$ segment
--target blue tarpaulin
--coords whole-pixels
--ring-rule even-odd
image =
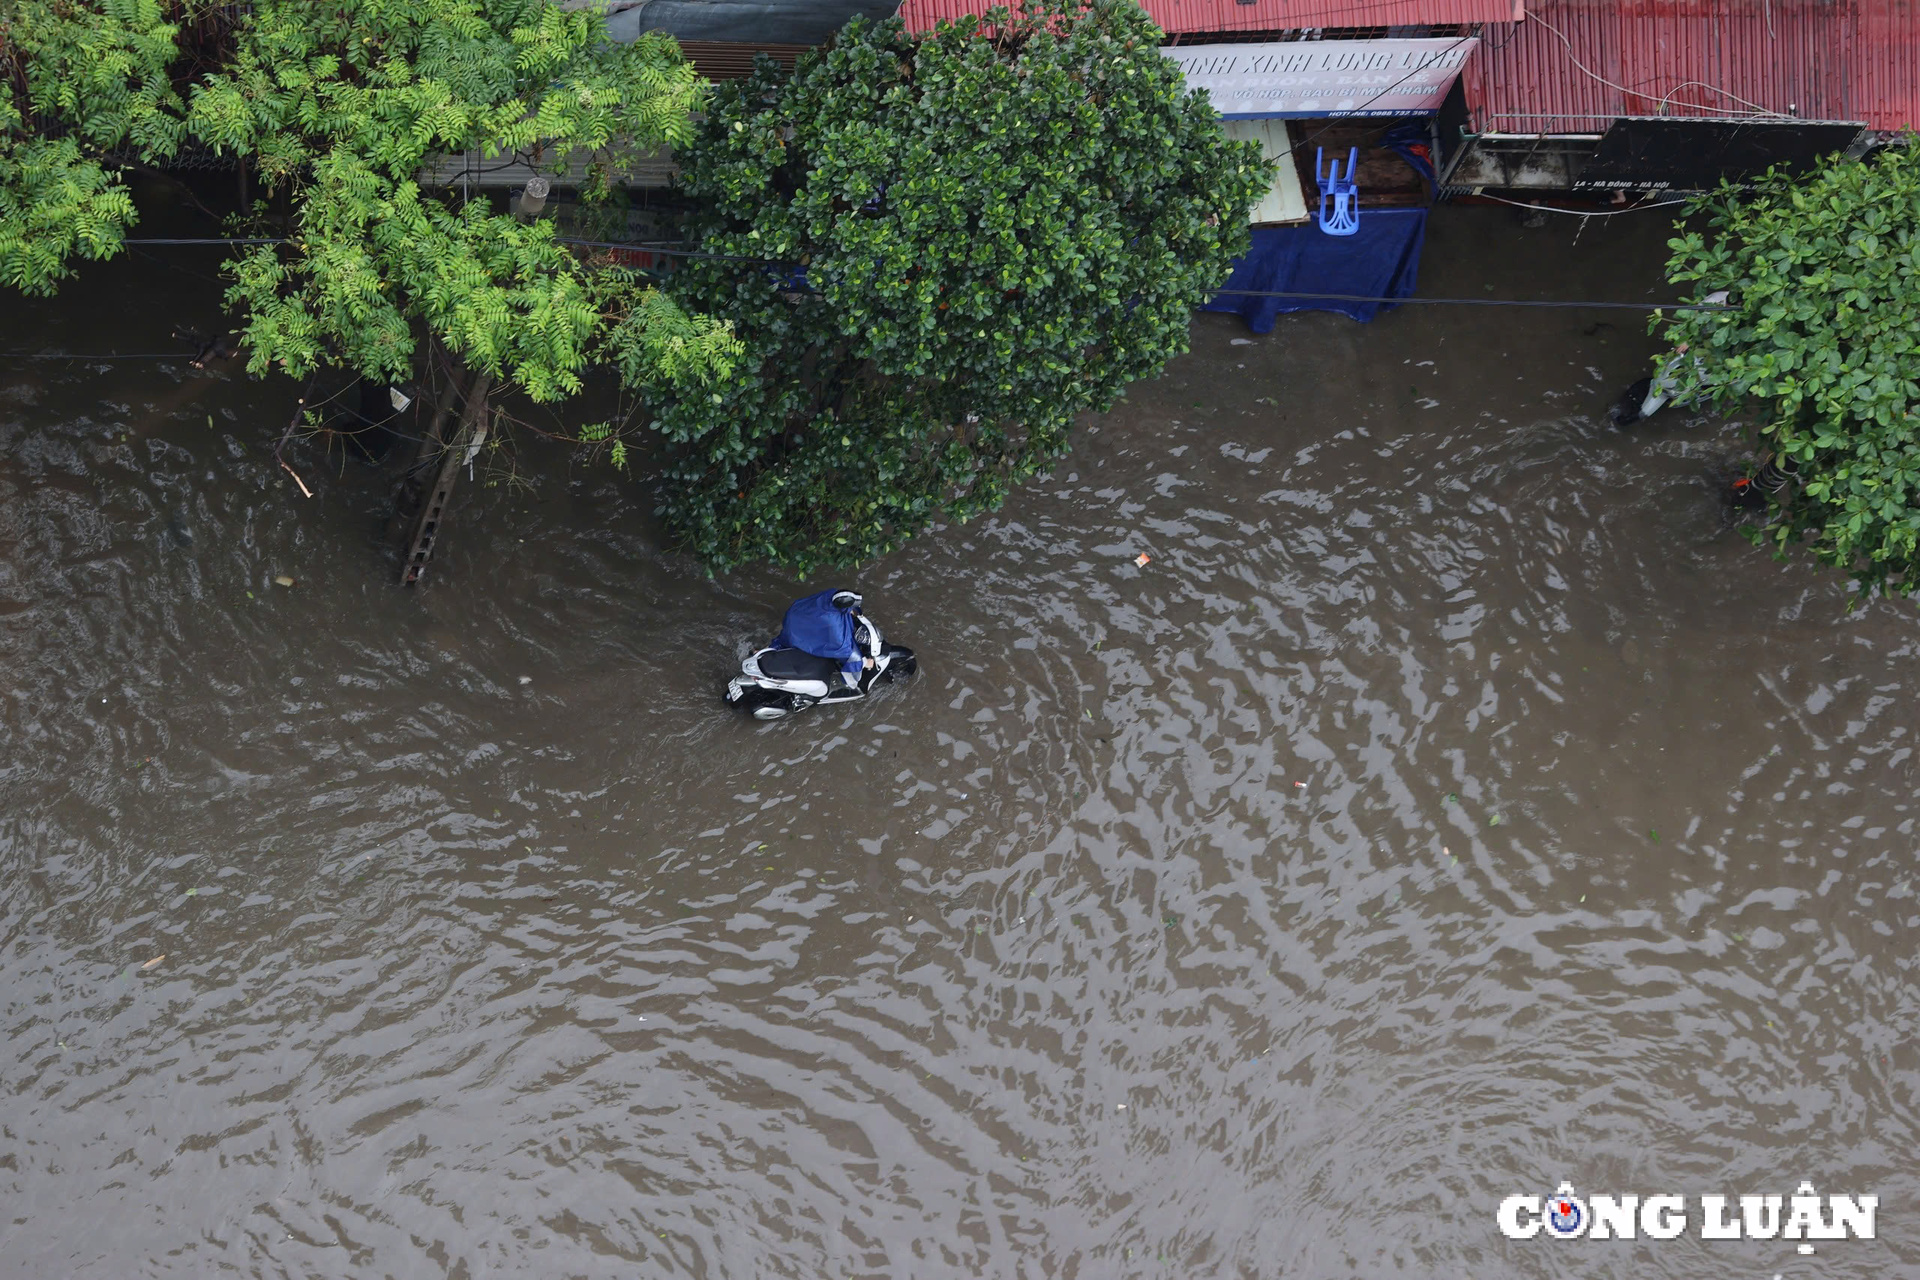
[[[1405,298],[1414,292],[1427,212],[1426,208],[1361,210],[1356,234],[1330,237],[1312,223],[1295,226],[1252,228],[1250,253],[1237,261],[1224,289],[1284,293],[1337,294],[1371,298]],[[1222,292],[1201,309],[1241,315],[1255,334],[1271,332],[1279,314],[1303,310],[1332,310],[1362,322],[1371,321],[1385,304],[1301,298],[1247,296]]]
[[[843,671],[857,678],[862,668],[862,659],[855,649],[854,616],[850,610],[838,608],[832,602],[838,591],[831,589],[797,600],[787,611],[781,631],[772,644],[777,648],[796,648],[813,656],[840,662]]]

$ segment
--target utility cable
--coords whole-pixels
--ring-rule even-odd
[[[1728,311],[1736,309],[1724,304],[1692,303],[1646,303],[1611,301],[1530,300],[1473,298],[1384,297],[1323,293],[1224,289],[1214,291],[1213,296],[1236,296],[1338,301],[1399,305],[1404,304],[1448,305],[1553,309],[1624,309],[1646,311]]]
[[[176,246],[199,245],[255,245],[288,243],[286,237],[181,237],[177,238],[126,238],[121,242],[128,245],[157,245]]]
[[[750,262],[773,266],[800,266],[791,264],[753,256],[712,253],[698,250],[680,250],[650,247],[630,242],[618,242],[596,241],[567,237],[555,237],[556,242],[569,244],[579,247],[612,249],[649,253],[672,257]]]
[[[1572,310],[1613,309],[1645,311],[1692,311],[1723,312],[1737,309],[1725,304],[1632,302],[1597,300],[1534,300],[1483,298],[1438,298],[1413,296],[1393,297],[1330,293],[1222,289],[1212,291],[1209,296],[1272,298],[1308,301],[1332,301],[1389,305],[1448,305]],[[194,357],[185,353],[52,353],[0,352],[0,360],[69,360],[92,361],[137,360],[189,361]]]
[[[1281,292],[1216,290],[1220,293],[1313,299],[1390,302],[1418,302],[1442,304],[1585,308],[1596,307],[1631,308],[1650,310],[1731,309],[1703,304],[1663,303],[1592,302],[1581,300],[1531,300],[1404,298],[1376,298],[1345,295]],[[675,257],[749,262],[774,267],[799,267],[795,264],[746,255],[717,254],[698,250],[682,250],[652,247],[630,242],[595,241],[568,237],[556,237],[557,241],[583,247],[626,250]],[[1620,210],[1585,212],[1530,205],[1493,196],[1482,197],[1530,209],[1538,208],[1585,217],[1608,216],[1686,202],[1672,201]],[[234,242],[215,239],[185,239],[165,241],[130,241],[126,243],[220,244]],[[276,243],[281,241],[262,240],[257,243]]]
[[[1583,218],[1607,217],[1678,205],[1687,204],[1688,200],[1671,200],[1648,204],[1640,204],[1618,209],[1591,211],[1566,209],[1553,206],[1532,204],[1503,197],[1481,193],[1473,198],[1489,200],[1523,209],[1555,213]]]
[[[663,256],[753,262],[771,265],[788,265],[763,258],[744,255],[717,254],[698,250],[682,250],[654,247],[644,243],[599,241],[573,237],[555,236],[554,242],[581,247],[612,249],[651,253]],[[178,246],[275,245],[290,243],[287,237],[222,238],[218,237],[182,237],[178,238],[129,238],[121,242],[129,246],[152,245]]]
[[[1474,298],[1391,297],[1329,293],[1224,289],[1212,291],[1210,296],[1253,297],[1311,301],[1330,301],[1392,305],[1449,305],[1543,309],[1618,309],[1648,311],[1727,311],[1735,309],[1724,304],[1674,302],[1654,303],[1595,300],[1534,300]],[[140,353],[0,352],[0,360],[75,360],[99,362],[136,360],[191,361],[194,357],[186,352]],[[752,262],[772,266],[793,266],[760,258],[643,246],[628,242],[605,242],[563,237],[564,242],[586,247],[629,250],[670,256]],[[126,241],[130,244],[217,245],[240,243],[285,243],[279,238],[163,238]],[[1670,201],[1628,209],[1586,212],[1531,205],[1494,196],[1480,197],[1503,203],[1586,218],[1610,216],[1686,202]]]

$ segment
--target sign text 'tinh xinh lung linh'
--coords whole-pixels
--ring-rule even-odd
[[[1226,118],[1261,118],[1422,115],[1436,111],[1479,41],[1474,37],[1452,39],[1395,39],[1169,46],[1161,52],[1180,66],[1189,90],[1205,88],[1214,107]]]

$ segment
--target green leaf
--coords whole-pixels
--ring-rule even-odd
[[[1111,404],[1131,381],[1152,376],[1185,347],[1190,311],[1220,286],[1247,243],[1246,212],[1271,179],[1255,145],[1228,141],[1211,107],[1187,97],[1177,69],[1159,54],[1159,32],[1135,4],[1105,0],[1087,7],[1052,4],[992,19],[993,39],[974,18],[914,36],[898,22],[855,22],[788,71],[762,60],[751,78],[718,86],[704,122],[675,158],[706,249],[752,259],[778,254],[782,267],[720,259],[686,261],[664,286],[689,310],[727,321],[743,347],[733,377],[659,395],[651,425],[668,449],[663,514],[683,541],[715,570],[768,559],[803,573],[880,556],[938,521],[962,521],[997,508],[1020,482],[1046,469],[1069,448],[1076,416]],[[785,283],[803,270],[804,290]]]
[[[1876,593],[1904,596],[1920,588],[1915,532],[1920,529],[1920,346],[1912,338],[1920,318],[1916,280],[1920,248],[1920,150],[1905,144],[1885,147],[1865,161],[1832,157],[1801,178],[1775,169],[1743,189],[1730,185],[1690,203],[1685,216],[1703,218],[1707,233],[1689,232],[1670,241],[1669,277],[1702,295],[1727,289],[1730,311],[1658,315],[1651,325],[1680,355],[1664,365],[1679,379],[1678,398],[1696,398],[1751,422],[1756,469],[1769,462],[1790,472],[1786,483],[1773,489],[1766,527],[1750,530],[1783,557],[1796,551],[1850,575],[1861,600]]]
[[[72,259],[115,254],[134,210],[108,155],[156,164],[190,141],[239,158],[292,213],[290,243],[246,249],[228,264],[228,303],[240,313],[252,374],[281,370],[299,376],[333,363],[379,379],[406,377],[417,365],[416,334],[430,330],[458,357],[537,401],[576,395],[588,367],[605,361],[636,380],[682,382],[725,376],[737,347],[723,322],[689,314],[630,280],[602,286],[599,267],[554,240],[550,224],[524,225],[452,190],[422,188],[415,179],[433,151],[629,154],[686,139],[706,88],[667,36],[610,43],[598,11],[567,12],[547,0],[324,0],[258,0],[250,5],[191,9],[157,0],[0,0],[0,67],[17,65],[19,76],[0,75],[0,283],[29,292],[48,292],[69,272]]]

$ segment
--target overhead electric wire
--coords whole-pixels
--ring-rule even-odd
[[[568,237],[555,237],[556,241],[581,247],[613,249],[658,254],[662,256],[717,260],[750,262],[773,266],[800,266],[774,260],[746,255],[719,254],[696,250],[678,250],[649,247],[645,245],[623,242],[594,241]]]
[[[1673,302],[1660,303],[1600,300],[1398,297],[1288,291],[1218,289],[1209,296],[1255,297],[1310,301],[1330,301],[1392,305],[1448,305],[1545,309],[1620,309],[1646,311],[1725,311],[1735,309],[1724,304]],[[134,353],[0,352],[0,360],[58,360],[107,361],[147,360],[192,362],[196,355],[186,352]],[[772,266],[796,265],[743,255],[714,254],[696,250],[676,250],[625,242],[592,241],[574,238],[556,238],[583,247],[617,249],[660,254],[666,256],[751,262]],[[154,238],[125,241],[130,245],[205,245],[285,243],[284,238]],[[1633,209],[1583,213],[1502,200],[1526,208],[1538,208],[1585,217],[1608,216],[1661,205],[1637,206]]]
[[[772,265],[786,265],[767,259],[744,255],[717,254],[696,250],[681,250],[653,247],[645,243],[600,241],[575,237],[555,236],[554,242],[582,247],[614,249],[657,254],[663,256],[754,262]],[[121,243],[131,246],[157,246],[277,245],[291,242],[288,237],[223,238],[219,237],[180,237],[176,238],[128,238]]]
[[[178,246],[201,245],[254,245],[287,243],[287,237],[178,237],[174,238],[126,238],[121,242],[128,245],[155,245]]]
[[[1404,298],[1366,297],[1351,295],[1222,289],[1214,294],[1383,302],[1409,302],[1578,308],[1591,307],[1655,310],[1726,310],[1725,306],[1685,303],[1640,303],[1607,301]],[[685,242],[616,242],[557,236],[555,241],[585,247],[645,252],[674,257],[751,262],[772,267],[797,267],[801,265],[758,257],[656,247],[660,244]],[[213,238],[160,240],[127,240],[127,244],[221,244],[237,242]],[[1519,205],[1524,208],[1541,208],[1584,216],[1604,216],[1662,206],[1637,206],[1629,210],[1614,210],[1585,213],[1542,206]],[[241,243],[284,243],[284,240],[258,239]]]
[[[1519,208],[1586,218],[1608,217],[1689,203],[1683,199],[1662,201],[1649,204],[1638,204],[1616,209],[1589,211],[1566,209],[1553,206],[1533,204],[1481,192],[1473,198],[1489,200]]]
[[[1272,298],[1307,301],[1332,301],[1389,305],[1442,305],[1574,310],[1613,309],[1644,311],[1728,311],[1736,309],[1725,304],[1632,302],[1601,300],[1535,300],[1488,298],[1441,298],[1410,296],[1398,297],[1306,292],[1221,289],[1212,292],[1211,296]],[[0,360],[70,360],[93,361],[137,360],[190,361],[195,357],[189,353],[52,353],[0,352]]]
[[[1340,294],[1223,289],[1214,291],[1214,296],[1236,296],[1365,302],[1399,305],[1405,304],[1453,305],[1564,309],[1628,309],[1646,311],[1728,311],[1735,308],[1724,304],[1688,303],[1652,303],[1609,301],[1492,299],[1480,298],[1379,297]]]
[[[126,360],[174,360],[191,361],[196,357],[191,352],[158,353],[105,353],[95,354],[73,353],[46,353],[0,352],[0,358],[20,360],[86,360],[103,361]]]

